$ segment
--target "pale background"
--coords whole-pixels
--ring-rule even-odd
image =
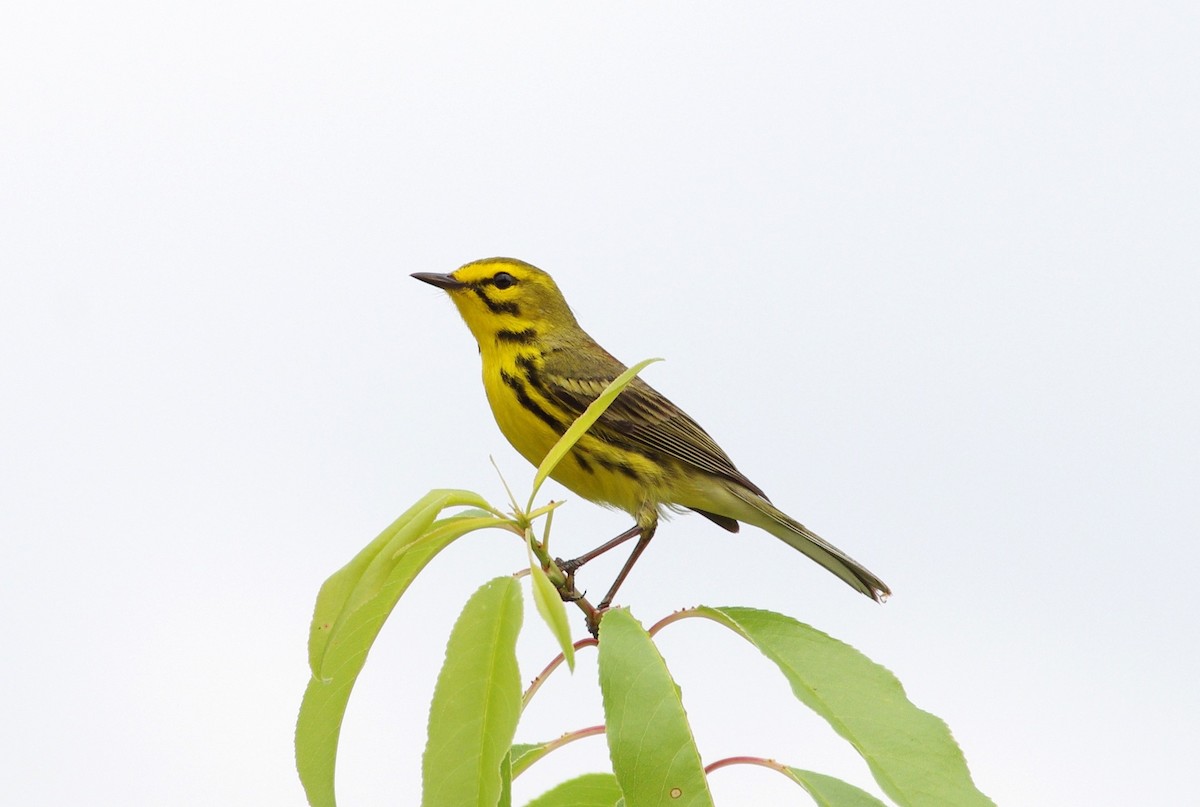
[[[645,376],[698,419],[776,502],[881,574],[896,596],[877,607],[763,532],[730,536],[695,515],[666,525],[622,594],[645,622],[694,603],[750,605],[784,611],[850,642],[897,673],[915,702],[949,721],[980,787],[1003,805],[1180,804],[1194,797],[1200,622],[1196,614],[1200,332],[1200,27],[1196,3],[880,3],[13,3],[0,12],[0,498],[4,797],[12,805],[301,805],[290,742],[305,681],[307,620],[319,583],[431,486],[465,487],[504,502],[490,454],[515,488],[526,491],[532,472],[499,436],[484,402],[473,341],[442,294],[407,277],[495,254],[517,255],[554,273],[586,328],[624,361],[664,356]],[[349,708],[338,784],[343,805],[416,804],[426,709],[446,634],[462,602],[486,579],[518,569],[525,555],[518,543],[488,532],[462,540],[425,572],[383,633]],[[691,621],[662,636],[706,759],[757,753],[875,787],[855,754],[794,701],[770,666],[712,624]],[[575,678],[555,677],[518,736],[533,741],[601,721],[588,652]],[[714,774],[721,805],[806,804],[802,792],[763,769]],[[627,526],[627,518],[572,500],[556,520],[558,551],[570,555]],[[520,800],[607,760],[598,738],[551,758],[517,783]],[[550,656],[550,646],[529,607],[522,655],[527,678]],[[600,590],[616,562],[581,578]]]

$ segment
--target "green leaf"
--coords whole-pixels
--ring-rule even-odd
[[[422,761],[423,781],[422,807],[460,807],[497,805],[502,794],[502,763],[508,755],[521,710],[521,683],[515,649],[522,619],[520,584],[512,577],[500,577],[482,586],[469,600],[451,632],[444,664],[438,678],[430,711],[428,739]]]
[[[614,775],[609,773],[593,773],[583,775],[560,784],[528,803],[526,807],[614,807],[622,799],[622,792]]]
[[[510,750],[512,775],[514,779],[536,762],[548,754],[553,747],[551,742],[530,744],[526,743],[514,744]]]
[[[612,609],[601,619],[598,663],[610,754],[615,774],[629,807],[713,807],[699,752],[695,745],[677,687],[649,635],[626,609]]]
[[[479,509],[471,512],[490,518],[488,503],[475,493],[455,490],[433,490],[418,501],[382,532],[341,569],[325,581],[319,592],[310,629],[309,650],[310,670],[319,677],[323,656],[339,619],[348,616],[365,600],[375,596],[391,568],[391,557],[396,550],[424,535],[440,512],[449,507],[473,505]]]
[[[334,773],[340,730],[350,694],[378,632],[411,581],[440,550],[469,531],[492,527],[507,528],[508,522],[491,515],[458,515],[434,521],[444,507],[487,504],[475,494],[461,491],[434,491],[416,503],[321,587],[310,632],[309,658],[313,674],[302,701],[295,737],[297,769],[312,807],[333,807],[335,803]]]
[[[787,775],[803,787],[819,807],[887,807],[884,803],[871,794],[837,778],[809,771],[788,767],[786,771]]]
[[[496,807],[512,807],[512,749],[507,752],[500,766],[501,778],[501,792]]]
[[[853,648],[809,626],[777,613],[745,608],[700,608],[695,613],[723,624],[752,643],[783,672],[797,698],[821,716],[860,753],[883,791],[901,807],[995,805],[974,786],[961,751],[943,720],[912,705],[894,675]]]
[[[605,389],[572,424],[550,450],[540,464],[535,475],[532,491],[525,512],[532,510],[533,502],[540,487],[575,444],[603,413],[638,373],[648,365],[663,360],[658,358],[652,358],[641,361],[629,368],[610,383]]]
[[[557,590],[533,554],[532,545],[532,534],[527,532],[526,539],[530,567],[532,595],[538,612],[560,646],[569,669],[573,672],[575,659],[572,639],[565,606]]]
[[[511,750],[511,763],[512,777],[515,779],[531,766],[545,757],[551,752],[568,744],[585,738],[605,734],[604,726],[600,725],[565,733],[554,740],[535,744],[515,744]]]

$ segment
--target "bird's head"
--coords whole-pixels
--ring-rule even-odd
[[[443,289],[448,293],[469,328],[481,346],[503,339],[532,341],[560,328],[578,328],[575,318],[555,283],[547,273],[525,262],[510,258],[488,258],[465,264],[450,274],[416,273],[412,277]]]

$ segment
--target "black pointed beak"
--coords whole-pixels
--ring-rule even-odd
[[[455,278],[450,274],[445,274],[421,272],[411,274],[412,277],[440,288],[448,290],[454,290],[464,287],[465,284]]]

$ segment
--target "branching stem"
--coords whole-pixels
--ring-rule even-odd
[[[543,540],[539,542],[533,535],[531,527],[529,534],[529,543],[538,562],[564,602],[573,603],[584,613],[590,633],[596,636],[600,613],[575,586],[573,576],[563,572],[554,558],[550,556],[547,548],[549,533],[548,524]],[[548,519],[559,503],[553,502],[536,512],[546,512]]]

